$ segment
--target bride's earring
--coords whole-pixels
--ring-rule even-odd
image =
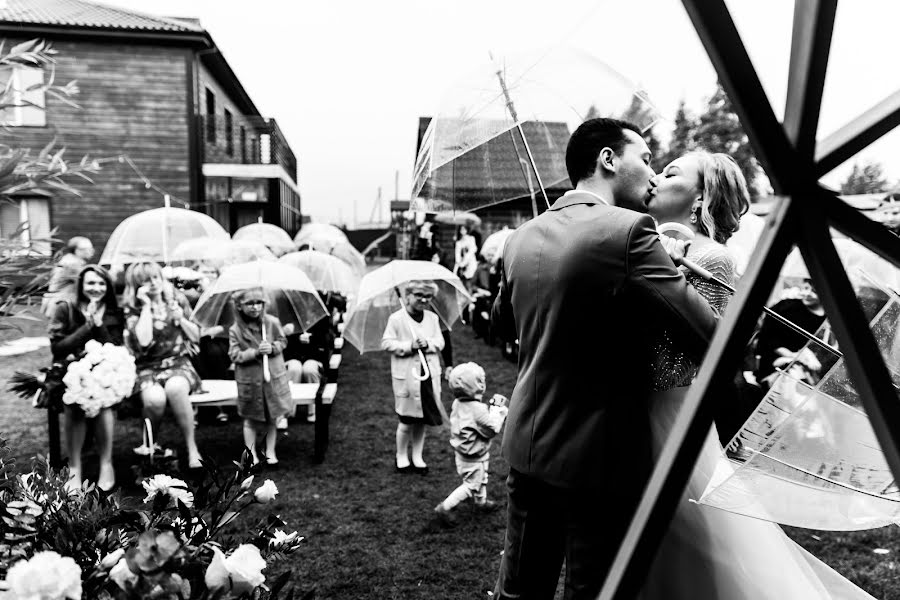
[[[689,221],[692,225],[696,224],[698,220],[696,212],[692,212],[690,216]]]

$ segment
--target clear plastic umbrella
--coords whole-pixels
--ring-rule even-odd
[[[395,260],[366,275],[361,282],[356,304],[347,316],[344,337],[361,352],[381,350],[381,341],[389,316],[402,307],[399,295],[404,285],[410,281],[423,280],[436,282],[439,291],[431,302],[429,309],[436,313],[446,327],[450,328],[461,315],[462,311],[472,300],[459,278],[441,265],[427,261]]]
[[[348,265],[359,278],[366,274],[366,264],[365,257],[348,241],[338,241],[334,242],[320,239],[311,241],[309,244],[310,249],[332,256],[342,261]]]
[[[324,243],[334,244],[349,241],[344,232],[334,225],[321,223],[309,223],[304,225],[294,238],[294,245],[298,248],[305,244]]]
[[[854,287],[868,287],[867,280],[871,278],[878,282],[882,286],[894,291],[900,291],[900,271],[890,263],[852,239],[846,238],[836,238],[832,240]],[[795,248],[788,256],[780,273],[780,278],[785,287],[789,287],[810,276],[799,250]]]
[[[303,271],[282,262],[256,261],[225,267],[213,285],[204,292],[199,299],[192,315],[193,320],[205,327],[222,326],[227,328],[234,321],[231,306],[231,295],[236,291],[262,287],[268,297],[267,311],[281,321],[283,325],[291,323],[304,331],[328,314],[314,285]]]
[[[516,231],[505,226],[504,228],[489,235],[483,242],[481,250],[481,255],[491,263],[495,263],[502,255],[507,239]]]
[[[349,299],[355,297],[359,289],[361,279],[348,264],[336,257],[316,251],[305,250],[287,254],[279,258],[279,262],[285,263],[304,271],[318,290],[329,292],[338,292]]]
[[[411,197],[417,209],[440,210],[472,210],[515,198],[531,196],[536,202],[547,203],[546,189],[556,187],[569,188],[564,158],[569,136],[585,119],[602,116],[626,118],[645,130],[658,119],[658,112],[639,88],[600,60],[583,52],[567,48],[556,48],[542,53],[533,52],[514,55],[490,63],[448,89],[422,137],[414,171]]]
[[[470,227],[474,227],[481,224],[481,218],[473,213],[466,212],[442,211],[437,214],[434,219],[436,222],[455,225],[464,225]]]
[[[232,239],[239,241],[252,241],[260,243],[268,248],[275,256],[280,256],[293,251],[295,248],[293,241],[287,232],[283,229],[273,224],[260,222],[247,225],[240,228],[233,234]]]
[[[261,260],[266,261],[276,261],[277,258],[268,247],[257,241],[247,240],[219,240],[207,238],[199,238],[182,242],[174,250],[171,257],[171,262],[188,266],[204,264],[220,269],[227,266]]]
[[[100,264],[108,265],[114,270],[118,270],[124,265],[143,260],[158,262],[169,263],[176,247],[183,242],[196,238],[206,237],[215,240],[230,240],[229,234],[212,218],[200,212],[178,208],[164,207],[149,210],[133,215],[122,221],[111,234],[100,258]]]
[[[900,522],[900,493],[862,404],[859,394],[851,381],[842,355],[820,344],[808,343],[799,356],[806,355],[803,366],[796,360],[780,372],[763,400],[729,445],[729,459],[722,459],[699,502],[745,515],[793,526],[825,530],[856,530],[873,528]],[[896,385],[900,382],[900,338],[897,331],[900,318],[900,298],[883,289],[880,302],[870,308],[872,330]],[[867,281],[867,287],[877,288],[879,284],[864,273],[856,272],[853,277]],[[811,370],[808,365],[821,365]]]

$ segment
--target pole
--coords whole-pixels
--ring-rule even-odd
[[[164,216],[162,222],[162,245],[163,261],[167,267],[169,263],[168,252],[168,233],[167,229],[170,205],[170,196],[167,194],[164,195]]]
[[[522,141],[536,179],[548,208],[551,206],[545,190],[532,153],[518,118],[516,110],[510,95],[502,73],[502,69],[498,69],[496,73],[499,80],[509,113],[514,122]]]

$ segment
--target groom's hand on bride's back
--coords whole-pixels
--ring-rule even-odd
[[[662,235],[659,236],[660,242],[667,253],[675,264],[677,266],[681,265],[684,258],[691,243],[691,240],[683,240],[672,237]]]

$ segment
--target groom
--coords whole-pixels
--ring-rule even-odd
[[[553,599],[564,556],[566,561],[565,599],[596,598],[637,505],[652,465],[646,390],[651,354],[649,330],[662,325],[699,359],[704,354],[718,316],[688,284],[673,262],[684,256],[684,243],[668,238],[661,244],[645,204],[655,190],[651,183],[650,152],[637,127],[616,119],[591,119],[574,131],[567,148],[566,165],[574,190],[565,194],[546,212],[520,227],[505,244],[501,289],[491,316],[507,339],[519,339],[518,380],[512,395],[502,450],[509,463],[507,532],[496,597],[503,599]]]

